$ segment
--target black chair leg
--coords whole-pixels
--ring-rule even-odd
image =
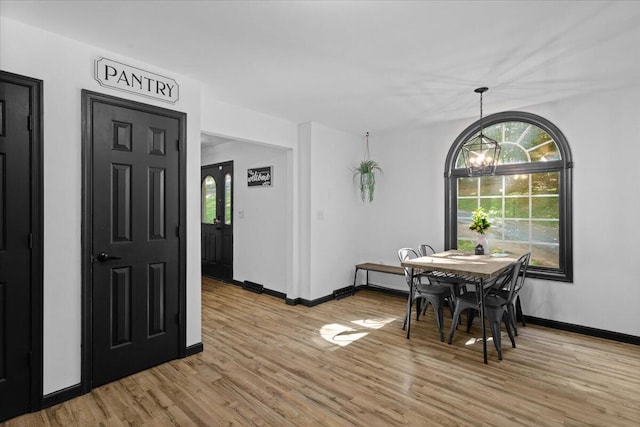
[[[469,333],[475,316],[475,310],[473,309],[467,309],[467,327],[466,332]]]
[[[501,337],[500,322],[496,321],[495,319],[491,319],[491,329],[494,342],[498,355],[498,359],[502,361],[501,341]]]
[[[513,349],[514,348],[516,348],[516,342],[515,344],[514,334],[511,327],[511,323],[508,312],[503,313],[503,320],[505,324],[509,337],[511,341]]]
[[[513,329],[515,336],[518,336],[517,324],[516,311],[513,305],[509,304],[507,308],[508,318],[509,322]]]
[[[453,315],[451,328],[448,337],[448,344],[451,344],[454,333],[458,326],[459,321],[461,316],[461,310],[459,310],[457,306],[456,308]]]
[[[443,317],[443,308],[441,303],[435,304],[431,303],[434,307],[434,313],[436,318],[436,322],[440,337],[441,342],[444,342],[444,338],[443,325],[444,324]]]
[[[522,323],[523,327],[526,327],[525,317],[522,311],[519,294],[516,298],[516,313],[517,317],[519,317]]]

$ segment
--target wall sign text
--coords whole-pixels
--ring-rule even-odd
[[[248,187],[259,187],[272,186],[272,166],[268,166],[266,167],[260,167],[248,169],[248,175],[247,179]]]
[[[175,103],[179,97],[179,86],[175,80],[147,71],[102,57],[95,60],[95,78],[101,86],[108,87],[171,103]]]

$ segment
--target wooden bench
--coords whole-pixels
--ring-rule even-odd
[[[364,263],[355,265],[354,284],[353,282],[354,289],[356,286],[357,275],[359,270],[366,270],[366,285],[369,286],[369,272],[371,271],[381,273],[391,274],[396,275],[404,275],[404,268],[400,266],[389,265],[374,263]]]

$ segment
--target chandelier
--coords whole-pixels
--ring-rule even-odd
[[[488,87],[479,87],[473,91],[480,94],[480,133],[467,141],[462,147],[462,151],[466,168],[469,176],[493,175],[499,159],[501,148],[497,141],[483,134],[482,111],[482,105],[483,93],[487,91]]]

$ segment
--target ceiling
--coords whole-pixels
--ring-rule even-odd
[[[374,133],[422,126],[431,122],[477,118],[479,99],[473,90],[481,85],[490,87],[484,98],[484,113],[527,108],[539,104],[583,94],[640,84],[640,2],[514,1],[180,1],[0,1],[0,15],[201,80],[213,98],[299,123],[312,120],[359,135],[367,131]]]

